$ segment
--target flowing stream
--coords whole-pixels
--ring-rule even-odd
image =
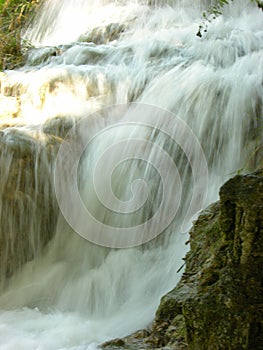
[[[1,73],[0,118],[0,219],[1,286],[0,303],[0,350],[7,350],[74,350],[94,349],[106,340],[127,335],[150,325],[162,296],[176,285],[182,272],[183,258],[187,250],[188,231],[199,210],[217,199],[220,186],[238,172],[256,169],[262,148],[263,48],[263,12],[251,1],[237,0],[224,7],[222,15],[210,22],[201,37],[196,35],[203,21],[202,12],[209,7],[210,1],[158,1],[46,0],[23,36],[35,46],[27,52],[27,62],[23,68]],[[92,215],[88,222],[84,206]]]

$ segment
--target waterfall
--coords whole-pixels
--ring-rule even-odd
[[[209,5],[210,1],[108,1],[57,1],[45,0],[23,36],[35,46],[27,52],[26,64],[18,70],[1,72],[0,99],[0,253],[0,349],[50,350],[67,349],[75,350],[94,349],[106,340],[127,335],[150,325],[162,296],[177,284],[181,274],[189,228],[199,211],[218,197],[219,186],[239,171],[249,171],[259,166],[258,154],[263,144],[262,136],[263,16],[255,4],[245,0],[234,1],[223,8],[223,14],[209,23],[201,38],[195,34],[203,20],[202,13]]]

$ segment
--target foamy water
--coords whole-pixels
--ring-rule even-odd
[[[201,2],[195,5],[188,1],[176,1],[173,6],[151,6],[138,2],[90,2],[82,0],[76,5],[72,1],[54,2],[46,1],[34,27],[24,33],[38,48],[30,52],[27,64],[18,71],[5,71],[1,78],[1,113],[3,122],[16,120],[26,125],[25,129],[40,128],[46,121],[56,117],[90,118],[90,133],[127,121],[127,116],[114,118],[91,114],[106,106],[136,102],[158,107],[171,112],[186,123],[194,133],[202,146],[209,170],[208,192],[204,205],[217,199],[219,186],[239,169],[246,169],[251,155],[263,140],[259,127],[262,122],[263,19],[261,11],[248,1],[235,1],[224,9],[224,14],[210,23],[207,31],[202,38],[195,36],[202,19],[202,10],[207,5]],[[151,324],[161,296],[175,286],[180,277],[177,271],[183,263],[186,247],[187,234],[180,231],[177,224],[171,224],[166,231],[166,237],[136,248],[114,249],[96,246],[75,233],[60,216],[54,238],[46,250],[15,275],[0,295],[0,349],[11,350],[94,349],[103,341],[127,335]],[[185,166],[188,157],[178,157],[178,149],[165,134],[142,129],[138,127],[129,129],[117,128],[94,141],[90,147],[82,169],[82,175],[91,178],[90,170],[107,147],[120,140],[128,140],[119,154],[125,155],[132,146],[131,140],[137,137],[153,142],[166,149],[178,167],[182,185],[181,212],[184,217],[189,206],[193,186],[201,186],[202,182],[189,182],[189,168]],[[131,181],[138,175],[150,183],[156,176],[147,163],[146,167],[125,165],[116,173],[114,186],[122,199],[128,199]],[[126,24],[114,40],[97,45],[77,41],[95,28],[106,26],[111,23]],[[91,198],[90,180],[82,188],[83,201],[92,206],[94,213],[109,223],[130,223],[128,217],[113,218]],[[155,181],[150,194],[157,201],[148,203],[139,220],[146,218],[159,202],[159,192],[154,192]],[[173,203],[177,194],[172,184],[165,203]],[[157,131],[166,126],[161,114],[155,125]],[[150,149],[148,162],[153,162],[160,156]],[[1,167],[8,169],[7,158],[2,158]],[[51,49],[56,44],[53,56],[46,55]],[[176,136],[173,122],[168,128]],[[143,117],[152,124],[151,114]],[[12,87],[14,94],[3,93]],[[105,174],[111,167],[106,161]],[[100,185],[105,182],[101,173]],[[185,139],[185,146],[192,143]]]

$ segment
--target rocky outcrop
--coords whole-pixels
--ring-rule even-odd
[[[43,133],[37,130],[27,128],[2,126],[0,133],[0,280],[0,284],[4,284],[6,277],[9,277],[26,262],[34,258],[41,253],[43,248],[51,238],[54,233],[58,213],[58,209],[54,194],[52,173],[55,158],[58,148],[62,141],[62,139],[56,136]]]
[[[263,303],[263,172],[259,171],[249,175],[239,175],[228,181],[220,190],[220,201],[211,205],[203,211],[194,225],[190,233],[190,249],[185,259],[186,267],[180,282],[174,289],[162,298],[151,331],[141,337],[139,343],[130,339],[136,339],[136,335],[131,336],[124,339],[124,344],[104,344],[107,349],[113,348],[139,349],[148,348],[204,350],[220,350],[263,349],[263,323],[262,319]]]
[[[91,30],[91,31],[80,37],[80,41],[86,42],[90,43],[91,42],[97,45],[108,44],[108,43],[118,39],[121,35],[127,28],[127,22],[126,24],[122,23],[111,23],[109,24],[101,27],[97,27]]]

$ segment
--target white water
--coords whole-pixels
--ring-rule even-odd
[[[34,28],[25,33],[26,37],[42,48],[31,51],[25,68],[3,74],[1,88],[2,95],[0,108],[3,122],[24,124],[22,131],[41,127],[47,121],[57,116],[66,117],[84,117],[108,105],[135,101],[160,107],[172,112],[187,123],[195,133],[203,147],[209,167],[209,190],[206,203],[217,199],[219,186],[240,168],[247,169],[251,164],[254,152],[262,142],[262,127],[263,20],[262,13],[248,1],[236,1],[224,9],[224,14],[209,25],[208,31],[201,39],[195,35],[201,20],[202,3],[195,6],[189,1],[176,1],[173,7],[148,7],[146,3],[132,2],[90,2],[82,0],[77,5],[71,1],[48,1]],[[153,318],[161,296],[175,285],[180,276],[176,271],[182,264],[187,236],[178,232],[178,225],[171,225],[168,230],[172,237],[155,241],[142,247],[117,250],[95,246],[73,233],[61,216],[57,226],[57,234],[44,254],[35,254],[36,258],[15,276],[0,298],[0,349],[50,350],[55,349],[92,349],[105,340],[126,335],[149,325]],[[101,150],[115,140],[143,136],[163,147],[168,141],[164,135],[150,136],[147,131],[135,128],[130,131],[120,129],[114,136],[106,134],[88,149],[87,170],[98,159]],[[100,28],[111,23],[121,23],[127,25],[122,35],[110,42],[105,35],[105,43],[98,45],[79,42],[72,44],[81,35],[88,37],[93,28]],[[184,174],[185,160],[179,161],[176,156],[179,149],[169,146],[169,152],[176,159],[183,185],[182,214],[187,209],[191,195],[188,170]],[[96,114],[90,123],[91,129],[100,130],[106,125],[114,125],[116,120],[102,118]],[[116,181],[120,181],[126,195],[128,184],[125,169],[121,169]],[[152,176],[148,168],[139,170],[136,165],[131,168],[131,180],[137,171],[149,180]],[[60,45],[55,50],[56,55],[45,59],[48,50],[44,45]],[[175,200],[176,190],[171,183],[168,204]],[[156,127],[162,128],[164,123],[161,114]],[[7,158],[1,161],[1,167],[8,169]],[[156,154],[150,151],[148,160],[155,160]],[[44,31],[43,26],[50,23],[51,30]],[[83,192],[90,195],[89,188],[84,186]],[[13,87],[13,94],[7,93],[9,87]],[[94,204],[89,195],[85,200]],[[156,203],[150,203],[150,209],[155,208]],[[147,120],[151,123],[151,115],[146,115]],[[170,125],[171,132],[175,133],[174,126]],[[128,151],[132,145],[128,142],[126,146]]]

